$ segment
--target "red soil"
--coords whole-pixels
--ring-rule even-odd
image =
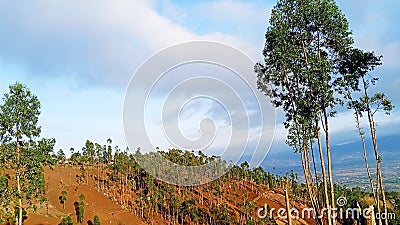
[[[79,195],[82,194],[85,196],[84,224],[91,224],[95,215],[99,216],[101,224],[130,225],[148,224],[127,210],[124,209],[115,202],[96,190],[94,179],[90,177],[87,184],[78,184],[77,178],[81,173],[78,167],[64,166],[56,166],[55,170],[45,169],[46,188],[47,192],[46,196],[49,200],[48,205],[40,206],[35,215],[30,211],[24,225],[41,225],[50,224],[54,225],[58,224],[63,216],[69,215],[77,225],[77,220],[74,203],[79,201]],[[258,189],[256,184],[248,181],[227,181],[221,188],[223,194],[218,198],[202,188],[194,188],[190,193],[191,198],[196,199],[198,206],[207,209],[211,204],[221,202],[226,204],[229,212],[234,220],[239,221],[239,216],[238,211],[243,209],[239,207],[247,200],[251,201],[254,205],[253,215],[256,219],[258,209],[262,207],[266,204],[271,208],[277,209],[286,207],[285,202],[285,198],[282,190],[270,190],[267,186],[261,185]],[[293,221],[294,225],[316,224],[313,219],[298,219]],[[307,206],[299,200],[291,200],[291,207],[295,207],[300,211]],[[167,220],[156,214],[152,220],[153,224],[168,224]],[[67,190],[67,199],[65,203],[65,211],[59,199],[62,190]],[[286,220],[278,218],[276,212],[273,214],[278,224],[285,224]],[[95,169],[90,172],[96,175]],[[236,191],[233,190],[233,186],[236,186]],[[201,199],[204,205],[200,205]]]
[[[117,204],[99,192],[94,187],[93,180],[89,178],[89,185],[79,184],[76,181],[76,175],[80,174],[80,169],[67,166],[63,167],[57,166],[53,171],[48,168],[45,169],[45,173],[47,196],[49,203],[48,207],[50,216],[48,216],[46,206],[44,206],[39,209],[37,214],[29,213],[24,225],[58,224],[63,216],[70,215],[75,223],[77,219],[75,212],[74,203],[79,201],[79,195],[82,194],[85,196],[84,220],[84,224],[88,224],[89,220],[93,223],[93,216],[98,215],[102,224],[119,225],[136,225],[147,224],[141,220],[141,219],[129,212],[123,209]],[[59,198],[62,190],[67,190],[67,199],[65,203],[65,212]]]

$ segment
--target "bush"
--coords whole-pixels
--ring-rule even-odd
[[[100,220],[98,216],[96,215],[95,214],[94,218],[93,222],[94,221],[93,225],[100,225]]]
[[[66,216],[68,217],[63,217],[61,223],[58,225],[73,225],[73,222],[70,216]]]

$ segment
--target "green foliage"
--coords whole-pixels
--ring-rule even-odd
[[[21,187],[22,191],[22,196],[27,199],[33,198],[37,199],[45,193],[45,184],[43,172],[43,167],[47,165],[54,165],[55,161],[50,155],[53,150],[55,143],[55,139],[47,139],[43,138],[37,142],[31,142],[25,145],[22,152],[21,159],[19,166],[24,169],[20,173],[20,178],[22,183]],[[19,168],[14,168],[17,170]]]
[[[14,218],[18,218],[19,216],[20,209],[16,206],[15,208],[14,206]],[[27,218],[27,212],[23,207],[22,212],[22,221],[25,221]]]
[[[70,216],[65,216],[67,217],[63,217],[61,223],[60,221],[59,225],[73,225],[73,222]]]
[[[4,223],[7,216],[7,213],[6,208],[10,203],[10,198],[9,200],[10,192],[8,185],[8,180],[7,176],[0,176],[0,224]]]
[[[67,199],[67,194],[66,190],[63,190],[62,189],[61,194],[59,197],[60,202],[63,206],[64,211],[65,209],[65,202]]]
[[[79,199],[82,203],[85,199],[85,196],[82,194],[79,195]]]
[[[336,82],[340,88],[338,90],[348,102],[347,103],[349,109],[354,109],[357,114],[361,117],[363,113],[369,110],[373,110],[372,114],[378,111],[383,111],[387,114],[390,114],[390,112],[394,107],[391,102],[384,93],[376,93],[371,97],[369,96],[367,91],[370,85],[375,85],[379,78],[375,76],[366,76],[378,66],[382,65],[381,60],[382,56],[377,56],[372,52],[363,52],[361,49],[353,48],[345,52],[342,57],[339,64],[339,70],[342,75],[342,77],[337,78]],[[358,100],[354,100],[355,92],[362,92],[362,96]]]
[[[93,222],[94,220],[93,225],[100,225],[101,224],[100,221],[99,217],[96,215],[95,215],[93,220]]]
[[[352,43],[351,33],[348,29],[348,23],[345,17],[334,2],[330,0],[280,0],[272,11],[270,23],[265,36],[266,40],[265,47],[263,51],[264,63],[256,63],[255,70],[258,75],[258,88],[271,98],[272,103],[277,107],[283,108],[286,116],[285,127],[289,129],[289,133],[287,143],[297,151],[301,151],[314,134],[309,131],[315,126],[313,122],[318,113],[331,107],[331,115],[335,114],[333,108],[339,101],[334,95],[335,80],[333,76],[339,57]]]
[[[84,217],[84,208],[85,204],[84,203],[85,197],[82,193],[79,197],[79,201],[78,210],[77,221],[82,224]]]
[[[379,110],[385,111],[384,112],[388,115],[390,115],[390,111],[392,111],[394,107],[394,106],[392,103],[384,93],[375,93],[372,97],[371,96],[370,103],[375,109],[376,110],[372,113],[374,114]]]
[[[71,160],[73,164],[78,165],[76,164],[81,164],[82,162],[82,157],[80,153],[79,152],[75,152],[71,155],[70,160]]]
[[[109,137],[107,140],[108,147],[107,145],[107,151],[106,151],[104,156],[105,160],[106,165],[107,164],[109,163],[113,160],[112,153],[112,146],[111,148],[112,141]]]
[[[211,212],[212,216],[218,225],[219,224],[223,225],[227,225],[231,224],[231,220],[230,216],[228,212],[228,209],[226,204],[223,204],[219,207],[218,207],[214,205],[211,206]]]
[[[89,140],[86,140],[85,145],[82,149],[83,154],[82,154],[86,159],[90,164],[93,164],[95,159],[95,152],[94,143]]]
[[[246,225],[255,225],[255,222],[252,220],[248,219],[246,222]]]
[[[61,197],[62,201],[66,201],[67,198],[66,197],[67,193],[64,189],[61,193]]]
[[[63,150],[61,149],[60,148],[57,152],[57,159],[60,161],[64,161],[66,157],[65,158],[65,154]]]
[[[34,138],[39,136],[41,129],[37,124],[40,113],[41,106],[39,100],[27,87],[20,83],[13,84],[9,88],[9,93],[5,93],[3,98],[4,104],[0,105],[0,116],[1,134],[3,142],[8,142],[12,140],[12,139],[16,140],[25,139],[23,138],[29,139]]]

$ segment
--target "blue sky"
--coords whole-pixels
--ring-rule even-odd
[[[230,0],[208,1],[183,1],[161,0],[147,1],[138,0],[134,1],[32,1],[0,1],[0,27],[2,31],[0,38],[0,93],[6,92],[9,85],[17,81],[24,83],[38,96],[42,103],[42,113],[40,119],[42,130],[42,136],[57,138],[57,148],[68,149],[72,147],[80,150],[87,138],[104,144],[109,137],[117,144],[122,147],[126,146],[124,137],[122,119],[124,95],[130,79],[138,67],[149,57],[160,50],[172,45],[187,41],[200,40],[207,40],[225,43],[243,51],[255,61],[262,61],[261,52],[264,42],[264,35],[271,9],[276,1],[246,1]],[[383,66],[376,70],[382,77],[375,90],[386,92],[397,107],[399,103],[400,72],[400,15],[398,11],[400,4],[397,0],[378,1],[368,0],[336,1],[349,20],[351,29],[354,34],[355,46],[384,55]],[[342,112],[331,122],[336,145],[357,140],[352,114],[348,112]],[[189,106],[184,121],[195,126],[182,127],[195,139],[197,134],[192,129],[196,127],[199,119],[221,110],[203,102]],[[400,135],[400,118],[399,105],[389,117],[379,114],[377,118],[380,135]],[[271,151],[283,151],[285,132],[278,121],[275,139]],[[214,118],[223,127],[228,127],[226,115],[222,114]],[[161,147],[167,148],[169,143],[159,143]],[[282,114],[278,111],[277,119],[282,120]],[[190,114],[192,108],[201,109]],[[142,145],[138,139],[136,146]]]

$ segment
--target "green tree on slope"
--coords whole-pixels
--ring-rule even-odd
[[[16,200],[18,213],[16,221],[18,225],[22,225],[24,207],[29,207],[34,199],[38,200],[45,193],[43,167],[47,165],[52,165],[56,162],[51,156],[56,139],[43,139],[36,141],[40,134],[42,129],[38,125],[38,118],[40,114],[40,101],[27,87],[20,83],[9,86],[9,92],[4,95],[3,102],[0,106],[0,125],[1,143],[2,147],[0,156],[3,163],[3,169],[11,169],[14,173],[16,184],[10,188],[10,194],[8,197]]]

